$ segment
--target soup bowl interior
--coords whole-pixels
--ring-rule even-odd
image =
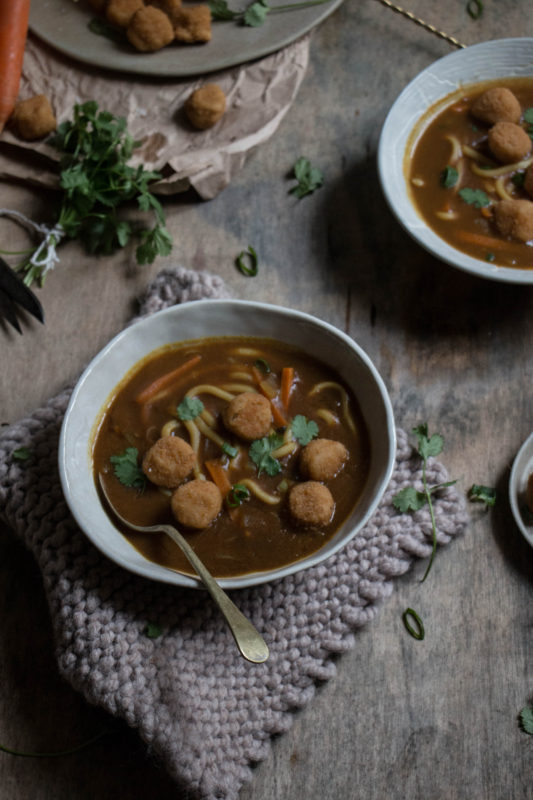
[[[306,314],[279,307],[245,301],[204,300],[171,307],[129,327],[112,340],[94,359],[82,375],[72,395],[64,420],[60,437],[59,460],[60,476],[65,497],[73,515],[82,530],[99,550],[122,567],[149,578],[183,586],[197,587],[198,583],[194,578],[175,572],[145,559],[114,526],[102,506],[94,481],[91,450],[97,426],[107,403],[121,378],[151,352],[169,343],[214,337],[235,336],[275,339],[308,352],[334,369],[356,396],[368,430],[371,450],[370,473],[360,500],[349,517],[319,551],[303,560],[269,572],[260,572],[219,579],[224,588],[237,588],[267,582],[319,563],[334,553],[356,535],[375,510],[391,476],[395,454],[395,430],[391,405],[384,383],[369,358],[351,338],[328,324]]]
[[[499,266],[466,254],[447,243],[428,226],[419,214],[410,195],[406,170],[406,154],[413,149],[419,137],[435,117],[444,107],[446,98],[466,86],[500,78],[533,77],[533,38],[516,38],[484,42],[447,55],[425,69],[403,90],[391,108],[383,126],[378,147],[378,171],[381,184],[387,202],[400,223],[411,236],[428,251],[444,262],[480,277],[503,282],[526,284],[533,283],[533,270]]]

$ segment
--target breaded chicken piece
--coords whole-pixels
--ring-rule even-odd
[[[177,41],[187,43],[204,43],[211,40],[211,12],[208,5],[198,5],[188,8],[182,8],[175,25],[175,37]]]
[[[532,144],[530,137],[522,127],[514,123],[502,121],[497,123],[488,131],[488,144],[491,151],[498,160],[505,164],[510,164],[521,161],[530,153]]]
[[[525,174],[523,187],[528,194],[533,198],[533,164],[526,170]]]
[[[163,11],[169,18],[174,27],[176,25],[182,6],[181,0],[149,0],[149,4]]]
[[[143,0],[108,0],[105,12],[106,19],[111,24],[120,27],[127,28],[130,21],[136,11],[144,6]]]
[[[126,33],[129,41],[136,49],[142,52],[154,52],[164,47],[174,40],[174,31],[169,18],[164,12],[154,6],[146,6],[135,12],[127,28]]]
[[[503,236],[509,236],[523,242],[533,240],[533,202],[525,199],[502,200],[495,204],[493,210],[495,223],[498,230]]]
[[[309,481],[293,485],[289,493],[289,508],[291,516],[296,523],[309,526],[325,526],[331,521],[335,506],[334,500],[328,488],[321,483],[314,481]]]
[[[341,442],[333,440],[318,438],[310,442],[303,449],[300,456],[300,467],[303,475],[306,477],[316,481],[326,481],[335,477],[343,467],[348,457],[348,452],[345,446]]]
[[[222,89],[216,84],[207,84],[192,92],[185,103],[185,111],[190,122],[197,128],[201,130],[207,129],[215,125],[222,117],[226,109],[226,97]]]
[[[142,466],[143,472],[152,483],[167,488],[177,488],[191,473],[197,460],[193,449],[186,441],[177,436],[164,436],[156,441],[154,445],[144,455]]]
[[[489,89],[479,96],[474,102],[471,108],[471,114],[478,119],[491,125],[501,121],[511,122],[517,124],[520,120],[522,111],[519,101],[513,93],[508,89],[504,87],[494,87]]]
[[[267,398],[255,392],[245,392],[232,399],[224,410],[223,419],[225,426],[238,437],[247,441],[252,441],[262,438],[268,433],[272,423],[272,412],[270,404]]]
[[[19,102],[15,107],[11,117],[11,121],[20,137],[26,140],[34,140],[42,138],[46,136],[57,128],[57,122],[49,101],[45,95],[40,94]]]
[[[200,530],[207,527],[220,513],[222,506],[222,496],[220,491],[214,483],[208,480],[194,479],[180,486],[173,494],[171,500],[171,509],[178,523],[186,527]]]

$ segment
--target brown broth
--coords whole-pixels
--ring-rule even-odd
[[[473,101],[491,86],[508,87],[516,96],[524,110],[533,107],[533,78],[491,81],[467,87],[437,104],[437,108],[430,109],[425,118],[432,116],[439,107],[445,106],[410,145],[407,150],[405,168],[409,191],[418,212],[433,231],[455,248],[475,258],[502,266],[526,269],[533,269],[533,249],[530,245],[501,235],[486,211],[469,204],[460,197],[458,190],[467,187],[484,191],[492,202],[501,199],[487,178],[476,174],[470,168],[472,159],[462,157],[463,173],[460,181],[453,188],[444,188],[441,183],[442,172],[451,162],[452,145],[446,136],[454,136],[462,146],[468,145],[492,161],[493,166],[501,167],[488,152],[487,135],[490,126],[474,118],[470,112]],[[504,187],[512,197],[532,199],[524,190],[514,185],[511,178],[518,172],[510,171]],[[457,218],[440,219],[438,213],[449,211]]]
[[[348,391],[350,413],[355,423],[355,432],[343,421],[341,395],[337,389],[326,388],[309,397],[310,388],[324,381],[340,382],[339,377],[326,365],[303,352],[270,340],[255,340],[228,337],[216,340],[203,340],[167,347],[149,357],[118,386],[99,423],[93,442],[94,479],[103,474],[107,490],[118,511],[126,518],[140,525],[173,522],[169,494],[148,483],[143,493],[122,485],[114,475],[110,457],[123,452],[126,447],[137,447],[140,458],[160,435],[161,427],[175,416],[175,410],[187,390],[199,384],[222,386],[243,382],[243,378],[232,379],[232,372],[246,373],[252,382],[253,364],[259,358],[265,358],[271,369],[269,379],[278,387],[283,366],[294,366],[296,379],[289,406],[288,419],[300,413],[317,423],[320,437],[340,440],[346,447],[350,456],[343,469],[327,484],[335,500],[333,520],[325,529],[303,528],[294,525],[287,514],[283,481],[290,483],[301,480],[298,470],[298,452],[280,459],[283,471],[272,478],[264,473],[258,478],[256,467],[247,456],[248,447],[225,430],[220,419],[225,401],[207,394],[200,395],[205,408],[217,419],[216,429],[227,443],[241,448],[238,467],[231,468],[230,478],[232,485],[247,477],[255,479],[268,493],[281,495],[281,503],[271,507],[253,496],[231,513],[226,504],[216,520],[203,531],[182,530],[201,559],[216,577],[225,577],[278,568],[305,558],[320,549],[352,511],[363,491],[370,468],[370,449],[368,433],[355,397]],[[125,537],[149,560],[188,574],[192,571],[180,550],[164,535],[142,534],[120,527]],[[151,382],[171,371],[197,353],[202,356],[199,363],[183,375],[161,399],[143,407],[134,398]],[[203,468],[204,460],[223,457],[220,447],[203,436],[198,464]],[[329,425],[316,412],[325,408],[336,414],[340,424]],[[190,440],[181,423],[175,434]],[[252,354],[237,354],[237,348],[254,349]]]

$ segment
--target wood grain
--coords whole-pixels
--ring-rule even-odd
[[[296,102],[272,139],[253,155],[229,188],[208,204],[189,196],[168,201],[164,209],[176,243],[172,262],[222,275],[234,296],[275,302],[313,313],[347,331],[369,354],[389,386],[398,425],[408,430],[423,421],[446,438],[443,460],[463,493],[475,482],[498,487],[499,501],[491,513],[471,505],[471,522],[464,536],[439,552],[428,582],[420,584],[424,564],[400,580],[376,620],[357,635],[354,649],[337,660],[337,678],[319,687],[310,705],[295,715],[291,731],[273,742],[271,757],[256,768],[252,784],[242,790],[241,800],[337,800],[405,800],[518,800],[531,797],[532,740],[519,729],[517,714],[533,698],[532,641],[533,554],[514,526],[507,500],[508,475],[516,450],[533,428],[532,375],[533,294],[528,288],[483,282],[439,263],[415,245],[391,216],[378,185],[375,157],[379,133],[389,107],[406,83],[431,62],[451,51],[450,46],[372,0],[349,1],[313,34],[310,68]],[[70,747],[104,729],[110,732],[87,751],[55,760],[20,759],[0,753],[0,797],[12,800],[71,800],[75,798],[184,798],[127,727],[86,704],[56,673],[50,624],[37,568],[10,531],[0,531],[0,742],[26,751]],[[39,295],[46,310],[46,326],[28,321],[24,336],[0,330],[2,378],[0,422],[13,422],[73,380],[91,357],[132,316],[139,291],[165,264],[137,268],[129,251],[108,259],[88,258],[72,243],[61,249],[61,262]],[[533,35],[528,0],[485,2],[482,19],[472,21],[463,2],[440,4],[411,0],[408,9],[467,43],[505,36]],[[298,156],[307,155],[326,175],[325,188],[299,202],[289,195],[287,175]],[[29,188],[3,185],[3,204],[37,216],[45,212],[48,198]],[[234,255],[251,243],[258,252],[261,266],[257,278],[247,280],[234,269]],[[425,619],[427,638],[418,643],[405,634],[400,615],[409,604]],[[0,219],[0,239],[7,250],[21,243],[21,234]]]

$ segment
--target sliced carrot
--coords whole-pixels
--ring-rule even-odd
[[[13,110],[17,100],[27,34],[30,5],[30,0],[5,0],[2,4],[0,19],[0,74],[2,78],[2,88],[0,96],[0,132],[2,131],[6,122]]]
[[[281,394],[280,396],[281,402],[285,410],[288,410],[290,396],[294,383],[294,367],[283,367],[281,377]]]
[[[275,403],[275,396],[279,393],[274,390],[272,384],[267,382],[259,371],[254,367],[252,367],[252,373],[257,383],[259,391],[270,401],[274,421],[277,427],[282,427],[287,426],[288,422],[281,410]]]
[[[167,388],[186,371],[196,365],[201,359],[200,355],[194,356],[174,370],[162,376],[154,381],[142,390],[135,398],[138,403],[143,404],[149,401],[157,394]]]
[[[508,243],[504,239],[500,239],[479,233],[466,230],[461,230],[456,233],[457,238],[461,241],[467,243],[481,246],[490,250],[505,249]]]
[[[273,418],[276,425],[276,427],[284,427],[289,423],[285,417],[282,412],[273,400],[271,400],[271,406]]]
[[[484,217],[488,219],[492,218],[492,210],[489,206],[485,206],[481,208],[481,213]]]
[[[219,489],[224,499],[231,490],[232,486],[227,473],[220,461],[216,460],[205,460],[205,466],[209,473],[213,481]]]

